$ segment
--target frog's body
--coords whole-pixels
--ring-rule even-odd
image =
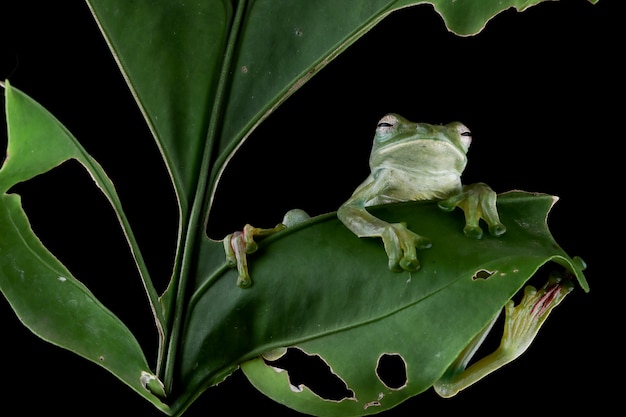
[[[388,114],[379,120],[369,161],[371,172],[367,179],[356,189],[351,198],[338,209],[337,216],[345,225],[359,237],[381,237],[389,259],[389,268],[394,271],[416,271],[420,266],[415,250],[431,247],[429,239],[409,230],[404,223],[388,223],[372,215],[366,210],[367,206],[398,202],[424,200],[437,200],[441,209],[450,210],[457,206],[463,209],[466,219],[465,234],[475,238],[482,238],[482,230],[479,225],[480,218],[485,220],[492,235],[499,236],[507,229],[500,223],[496,205],[496,193],[484,183],[462,186],[461,175],[467,163],[467,152],[472,140],[470,130],[460,122],[453,122],[446,125],[435,125],[411,122],[396,114]],[[287,213],[282,223],[271,229],[261,229],[246,225],[243,231],[225,236],[224,245],[228,262],[233,266],[237,266],[239,273],[238,285],[245,288],[252,283],[248,272],[246,255],[255,251],[257,246],[254,240],[283,230],[288,223],[297,223],[308,216],[300,210],[293,210]]]
[[[367,180],[354,191],[357,198],[363,198],[366,206],[404,201],[444,199],[461,191],[460,173],[465,165],[453,158],[449,162],[461,169],[443,170],[436,164],[422,164],[418,158],[413,157],[412,153],[422,153],[427,150],[429,154],[444,152],[450,146],[443,144],[430,146],[428,150],[419,143],[401,143],[372,158],[372,163],[376,164]],[[397,159],[394,154],[403,157]]]
[[[405,201],[432,200],[442,201],[442,208],[450,209],[459,204],[465,211],[467,220],[466,234],[480,239],[482,232],[478,224],[479,218],[485,218],[493,235],[504,234],[505,228],[499,221],[495,204],[495,194],[487,185],[479,183],[463,188],[461,181],[461,175],[467,163],[466,154],[471,143],[470,129],[457,121],[446,125],[434,125],[411,122],[396,114],[388,114],[378,122],[370,159],[371,174],[355,191],[350,199],[338,209],[338,218],[359,237],[382,237],[389,259],[389,267],[393,270],[417,270],[420,266],[416,256],[415,248],[426,248],[430,246],[429,240],[411,231],[402,223],[391,224],[379,219],[368,213],[365,207],[380,204]]]

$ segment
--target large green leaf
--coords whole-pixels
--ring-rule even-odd
[[[376,412],[390,407],[430,387],[469,342],[541,266],[552,260],[574,272],[584,290],[589,289],[580,268],[556,243],[548,231],[545,217],[554,201],[553,196],[513,192],[499,196],[501,219],[508,227],[507,233],[500,238],[488,237],[476,241],[462,234],[464,220],[461,211],[452,214],[443,212],[433,203],[411,203],[377,208],[377,216],[391,222],[406,221],[410,228],[432,238],[434,247],[420,252],[423,267],[416,273],[394,273],[387,270],[386,255],[379,240],[358,239],[339,222],[334,214],[320,217],[264,241],[259,254],[250,258],[253,288],[243,291],[236,286],[236,272],[222,269],[198,283],[189,306],[179,380],[193,397],[200,387],[214,385],[243,362],[259,354],[280,347],[297,346],[310,354],[320,354],[355,393],[356,401],[322,401],[310,391],[294,393],[284,374],[277,374],[258,359],[244,367],[254,383],[275,398],[309,414],[345,416]],[[400,352],[407,363],[410,383],[406,389],[395,391],[384,387],[374,374],[377,359],[385,352]],[[375,401],[381,391],[387,393],[383,406],[364,411],[364,404]],[[490,271],[493,275],[487,279],[478,279],[479,271]],[[188,401],[183,394],[178,401]]]
[[[157,381],[136,339],[126,326],[112,313],[49,252],[36,237],[21,206],[19,196],[5,193],[14,185],[46,171],[70,159],[76,159],[83,165],[119,213],[120,224],[127,226],[115,189],[100,167],[56,119],[35,102],[7,83],[6,88],[6,102],[9,138],[8,157],[0,172],[0,289],[22,322],[41,338],[72,351],[104,367],[162,410],[168,409],[147,387],[148,383]],[[130,229],[125,229],[139,265],[143,263]]]
[[[190,200],[194,194],[200,171],[201,160],[211,112],[216,100],[216,91],[222,65],[222,58],[233,19],[231,2],[226,0],[164,1],[144,0],[131,1],[87,0],[89,5],[132,91],[161,150],[174,183],[182,213],[186,216]]]

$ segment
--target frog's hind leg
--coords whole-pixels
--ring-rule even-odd
[[[570,280],[553,275],[540,291],[529,285],[524,288],[524,296],[516,307],[512,299],[504,306],[505,312],[504,330],[499,347],[492,353],[474,363],[466,369],[467,365],[482,343],[491,329],[497,318],[495,318],[476,336],[451,365],[440,379],[434,385],[435,391],[441,396],[446,398],[451,397],[496,370],[520,356],[530,345],[550,313],[565,297],[574,288]]]

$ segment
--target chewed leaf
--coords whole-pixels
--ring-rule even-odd
[[[493,319],[512,296],[546,263],[555,263],[569,271],[585,291],[589,289],[580,266],[557,245],[547,228],[546,217],[554,201],[553,196],[514,192],[500,195],[499,206],[502,221],[507,227],[507,233],[499,237],[487,236],[480,240],[468,238],[462,232],[464,221],[461,211],[445,213],[433,203],[409,203],[372,208],[377,216],[391,222],[406,221],[410,228],[432,238],[433,248],[420,250],[421,269],[416,272],[393,273],[389,271],[382,243],[376,239],[359,239],[343,226],[334,215],[320,216],[261,241],[257,252],[248,258],[252,283],[250,289],[242,290],[236,286],[236,271],[229,270],[198,283],[190,304],[181,365],[181,380],[189,387],[211,385],[247,359],[281,347],[295,347],[326,362],[334,378],[339,378],[354,395],[340,401],[320,400],[320,395],[309,388],[294,392],[295,381],[260,359],[245,364],[243,368],[256,387],[271,397],[309,414],[332,416],[362,415],[364,405],[368,404],[368,413],[391,407],[431,386],[474,335]],[[406,380],[392,381],[384,376],[385,367],[398,366],[397,359],[406,367]],[[381,357],[394,359],[381,365]],[[386,393],[384,399],[377,399],[380,392]]]
[[[370,266],[364,269],[351,262],[351,273],[340,275],[318,267],[314,279],[326,282],[331,290],[324,294],[324,302],[330,304],[334,294],[342,312],[353,319],[352,323],[332,323],[333,319],[308,307],[305,312],[318,327],[317,335],[307,338],[285,337],[284,343],[322,358],[335,375],[354,391],[354,396],[335,401],[322,397],[309,387],[294,391],[291,386],[289,371],[280,371],[259,358],[244,363],[241,368],[256,387],[274,400],[305,413],[320,416],[358,416],[377,413],[389,409],[432,386],[475,336],[494,319],[511,298],[538,269],[550,261],[562,265],[584,290],[589,289],[578,262],[564,254],[551,237],[546,226],[544,215],[552,204],[550,196],[509,193],[500,197],[502,219],[509,228],[507,234],[497,238],[487,237],[481,241],[465,238],[461,232],[462,222],[457,223],[458,233],[446,230],[439,221],[446,215],[418,205],[386,207],[377,212],[386,219],[407,219],[411,225],[435,237],[433,247],[423,252],[423,269],[413,274],[390,275],[379,272],[367,273],[376,267],[373,262],[384,263],[384,256],[374,261],[375,253],[366,253],[365,242],[362,249],[354,252],[358,262]],[[302,284],[293,277],[287,285],[301,286],[302,295],[296,302],[302,306],[311,306]],[[383,375],[380,358],[386,358],[386,367],[395,368],[394,375],[402,378],[392,380]],[[360,312],[347,301],[357,299],[369,308]],[[280,330],[274,327],[270,343],[277,341]],[[440,236],[433,234],[434,229],[447,232]],[[275,306],[288,301],[274,299]],[[371,293],[367,287],[376,288]],[[488,274],[476,273],[489,270]]]

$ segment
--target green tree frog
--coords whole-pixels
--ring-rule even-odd
[[[435,125],[411,122],[396,114],[387,114],[378,123],[369,162],[371,171],[367,179],[356,189],[351,198],[340,207],[337,214],[339,219],[359,237],[381,237],[389,259],[389,268],[394,271],[414,271],[419,269],[420,265],[416,255],[416,248],[427,248],[431,245],[428,239],[408,229],[404,223],[388,223],[373,216],[364,208],[373,205],[407,201],[428,200],[438,200],[441,209],[450,210],[457,206],[465,211],[466,225],[463,232],[470,237],[481,238],[483,233],[478,221],[482,218],[487,222],[490,233],[497,237],[507,230],[500,222],[496,206],[496,193],[484,183],[463,186],[460,177],[467,163],[467,152],[472,140],[470,130],[460,122],[454,122],[444,125]]]
[[[366,210],[367,206],[397,202],[424,200],[437,200],[440,208],[449,211],[459,206],[464,211],[466,222],[464,233],[470,237],[481,238],[483,233],[479,223],[482,218],[486,221],[490,233],[496,237],[506,232],[506,228],[500,221],[496,206],[496,193],[484,183],[479,183],[463,186],[460,177],[467,163],[467,154],[472,138],[469,129],[459,122],[453,122],[446,125],[435,125],[411,122],[396,114],[387,114],[378,122],[370,158],[371,173],[337,212],[338,218],[359,237],[381,237],[389,259],[389,268],[393,271],[417,271],[420,266],[415,249],[431,247],[429,239],[409,230],[404,223],[388,223],[373,216]],[[290,225],[304,221],[309,216],[300,209],[288,211],[281,223],[274,228],[264,229],[246,225],[243,230],[226,236],[223,242],[228,263],[238,269],[238,286],[245,288],[251,284],[246,256],[258,249],[255,240],[279,232]]]

